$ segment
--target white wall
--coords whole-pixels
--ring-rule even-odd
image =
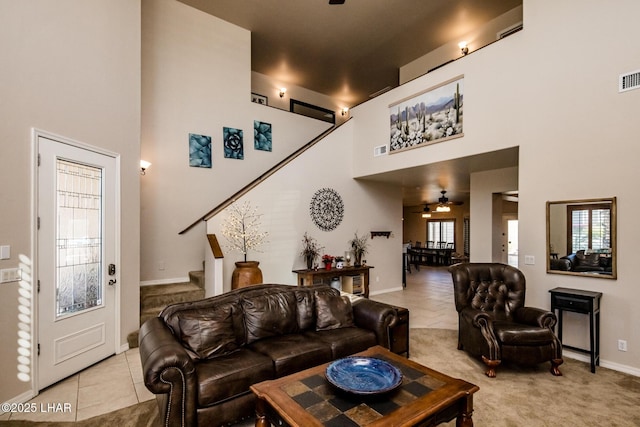
[[[464,35],[458,40],[448,43],[421,57],[399,68],[399,83],[403,84],[415,78],[422,76],[430,70],[443,64],[461,57],[462,53],[458,43],[465,40],[470,53],[496,41],[497,39],[497,34],[522,22],[523,9],[521,5],[490,21],[485,25],[470,32]]]
[[[0,145],[2,164],[0,171],[0,245],[11,245],[11,259],[0,261],[0,268],[17,268],[19,255],[33,261],[32,232],[33,216],[31,211],[33,154],[31,150],[31,128],[36,128],[120,154],[121,216],[120,276],[121,288],[120,323],[121,345],[126,345],[126,334],[137,329],[139,320],[139,187],[140,79],[140,2],[130,0],[61,0],[54,2],[43,0],[20,1],[2,0],[0,4],[0,38],[2,45],[0,64]],[[0,340],[3,344],[0,353],[0,402],[31,393],[31,384],[17,381],[18,289],[16,282],[0,285]],[[45,277],[39,277],[43,283],[52,283]]]
[[[205,222],[183,235],[178,234],[246,184],[266,171],[273,165],[329,127],[327,123],[256,104],[251,102],[250,32],[174,0],[144,0],[142,28],[142,157],[153,164],[142,179],[141,222],[141,280],[146,283],[159,283],[185,279],[190,270],[203,270],[205,234]],[[212,136],[212,168],[189,167],[188,133]],[[244,137],[244,160],[223,158],[222,135],[223,127],[242,129]],[[273,128],[273,152],[253,150],[253,120],[271,123]]]
[[[300,101],[333,111],[335,115],[335,120],[336,124],[340,124],[348,120],[350,114],[342,115],[342,109],[349,106],[339,102],[330,97],[302,87],[289,84],[282,83],[261,73],[251,72],[251,91],[260,95],[267,96],[268,100],[268,105],[282,110],[289,111],[291,99]],[[280,90],[283,86],[287,89],[283,97],[279,96]]]
[[[496,236],[501,230],[501,212],[496,212],[494,208],[494,193],[518,190],[518,167],[513,167],[496,170],[472,173],[470,179],[471,198],[470,203],[471,207],[470,216],[470,262],[501,262],[501,236]],[[498,223],[498,228],[496,228],[496,215]]]
[[[402,196],[399,190],[391,186],[355,181],[351,177],[352,152],[349,142],[353,139],[352,124],[348,122],[261,184],[238,202],[249,201],[262,215],[263,230],[269,232],[268,243],[259,249],[263,252],[250,252],[247,259],[259,261],[265,283],[281,283],[295,285],[298,277],[291,270],[305,268],[304,259],[300,256],[303,234],[307,232],[325,247],[323,253],[342,256],[349,248],[347,243],[356,233],[369,235],[369,252],[365,257],[367,264],[375,267],[370,272],[370,290],[371,294],[401,289],[402,261]],[[344,218],[340,225],[332,231],[321,231],[311,220],[309,208],[312,196],[320,188],[332,188],[340,194],[344,204]],[[243,260],[242,254],[228,251],[228,243],[221,233],[221,225],[228,214],[226,210],[207,222],[208,234],[216,234],[224,252],[224,289],[229,291],[234,262]],[[392,237],[388,239],[383,237],[370,238],[370,231],[392,231]]]
[[[603,365],[640,373],[640,330],[634,326],[640,323],[640,296],[633,259],[640,236],[640,229],[632,223],[640,214],[640,204],[635,183],[640,177],[637,161],[640,151],[637,141],[640,129],[637,113],[640,108],[640,90],[618,93],[617,82],[619,74],[639,69],[640,45],[627,43],[640,37],[640,28],[635,21],[640,11],[640,3],[634,0],[620,0],[614,9],[602,2],[581,3],[579,8],[573,1],[525,0],[523,8],[524,30],[404,85],[352,110],[354,121],[354,151],[360,153],[371,153],[374,147],[389,142],[389,104],[459,75],[465,75],[465,118],[463,138],[376,158],[367,155],[355,156],[354,173],[356,177],[518,146],[519,230],[520,256],[534,255],[536,265],[521,265],[528,282],[527,305],[550,307],[549,289],[561,286],[602,292],[601,354]],[[564,200],[618,196],[618,280],[611,280],[546,274],[545,203],[549,200]],[[472,195],[471,207],[472,255],[478,261],[486,259],[491,252],[491,239],[476,240],[490,221],[485,214],[477,218]],[[576,315],[566,318],[565,336],[567,344],[586,345],[585,317]],[[627,339],[629,352],[618,352],[617,339]]]

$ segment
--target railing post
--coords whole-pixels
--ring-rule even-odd
[[[215,234],[207,234],[208,246],[205,250],[205,297],[207,298],[215,295],[219,295],[224,292],[223,283],[223,260],[224,256],[216,237]]]

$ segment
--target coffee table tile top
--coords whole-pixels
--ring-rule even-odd
[[[438,380],[408,366],[399,365],[392,360],[384,357],[378,357],[399,368],[403,375],[403,382],[398,388],[390,392],[378,395],[358,395],[344,392],[332,386],[326,379],[324,373],[312,375],[282,386],[282,390],[304,409],[326,426],[337,426],[341,427],[365,425],[377,420],[399,408],[445,385],[443,381]]]

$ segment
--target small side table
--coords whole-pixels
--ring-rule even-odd
[[[406,353],[406,357],[409,358],[409,310],[406,308],[396,306],[392,306],[396,311],[398,318],[398,320],[396,324],[388,330],[389,344],[389,349],[394,353],[399,354]]]
[[[600,300],[603,293],[558,287],[550,290],[551,296],[551,311],[555,314],[558,309],[558,338],[562,343],[563,317],[563,311],[569,311],[589,315],[589,328],[590,346],[588,350],[570,346],[563,344],[563,347],[576,351],[590,354],[591,372],[595,373],[596,366],[599,366],[600,356],[599,352],[600,348]]]

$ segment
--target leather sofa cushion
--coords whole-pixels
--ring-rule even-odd
[[[344,296],[336,296],[320,293],[316,293],[316,330],[327,330],[354,326],[353,312],[351,303],[348,297]]]
[[[179,339],[195,359],[205,359],[223,354],[227,354],[239,348],[241,344],[234,330],[233,323],[234,310],[240,309],[234,304],[224,304],[205,311],[187,311],[178,313]]]
[[[498,339],[505,345],[510,345],[525,346],[530,345],[534,346],[551,343],[554,339],[554,335],[549,329],[540,327],[510,322],[494,322],[494,330]]]
[[[251,343],[264,338],[298,332],[296,297],[294,292],[277,292],[243,299],[241,303],[244,313],[245,318],[246,338],[247,343]]]
[[[576,253],[576,257],[578,260],[578,267],[582,268],[593,269],[600,269],[600,257],[598,253],[585,254],[584,251],[579,251]]]
[[[300,289],[295,292],[297,303],[297,319],[299,330],[302,331],[315,328],[316,323],[315,310],[315,302],[314,293],[308,289]]]
[[[344,327],[346,328],[318,331],[309,331],[305,332],[306,336],[313,340],[321,341],[327,343],[331,349],[333,359],[341,358],[367,349],[377,344],[377,339],[375,333],[371,330],[355,327]]]
[[[198,389],[198,407],[205,407],[235,396],[248,393],[250,385],[263,381],[274,378],[273,364],[271,359],[259,353],[246,349],[241,349],[232,353],[209,360],[204,360],[196,364],[196,370]]]
[[[332,360],[332,352],[330,346],[321,341],[312,341],[303,334],[291,334],[267,338],[250,344],[248,348],[268,356],[273,362],[276,376],[280,377],[312,367]]]

